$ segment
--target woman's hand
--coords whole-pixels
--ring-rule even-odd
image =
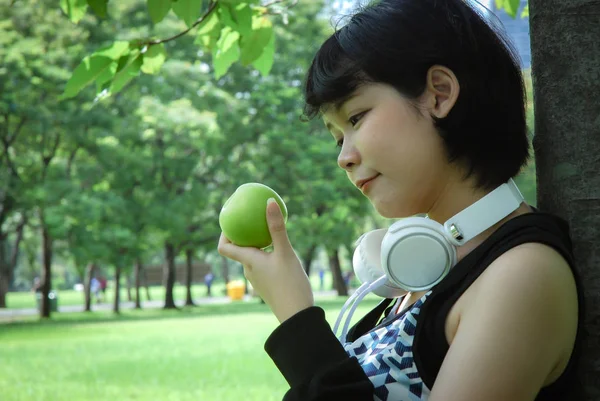
[[[243,265],[245,275],[259,295],[271,309],[279,321],[282,322],[302,310],[314,305],[314,299],[309,280],[288,238],[284,219],[278,204],[270,198],[266,208],[267,222],[273,242],[273,252],[268,252],[250,247],[239,247],[231,243],[222,233],[218,245],[218,252],[223,256],[239,262]]]

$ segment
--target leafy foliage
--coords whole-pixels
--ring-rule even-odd
[[[195,43],[212,52],[215,78],[220,78],[238,61],[245,66],[253,66],[264,76],[268,75],[272,67],[275,48],[275,40],[272,23],[268,15],[269,9],[252,0],[220,0],[206,3],[202,0],[147,0],[147,13],[153,24],[162,24],[167,18],[179,20],[185,26],[180,33],[164,39],[149,38],[126,41],[118,40],[111,44],[95,51],[83,59],[68,81],[61,99],[67,99],[75,96],[83,89],[95,81],[97,95],[103,98],[119,92],[132,79],[139,75],[140,71],[144,74],[157,74],[167,57],[163,44],[174,40],[197,28]],[[89,7],[98,17],[106,18],[108,14],[108,0],[61,0],[61,8],[71,21],[77,25],[83,20]]]

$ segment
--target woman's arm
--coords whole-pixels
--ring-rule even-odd
[[[540,390],[559,376],[570,356],[576,337],[578,309],[576,287],[572,273],[566,261],[553,249],[544,245],[529,243],[514,248],[504,254],[488,267],[479,279],[473,294],[475,302],[470,302],[461,310],[459,325],[431,392],[430,401],[533,401]]]
[[[373,401],[373,386],[356,359],[348,356],[341,344],[335,336],[326,320],[324,310],[318,307],[311,307],[298,313],[285,321],[274,331],[265,344],[265,349],[287,381],[291,388],[284,397],[284,401],[319,401],[323,400]]]

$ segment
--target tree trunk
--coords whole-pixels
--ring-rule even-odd
[[[229,275],[229,267],[228,260],[227,258],[222,256],[221,258],[222,260],[222,276],[225,283],[226,284],[228,284],[230,280]]]
[[[84,311],[88,312],[91,311],[92,298],[91,297],[91,280],[95,272],[96,268],[95,264],[91,263],[87,266],[85,278],[84,287],[85,306]]]
[[[348,291],[344,281],[343,276],[341,271],[341,267],[339,259],[339,253],[338,249],[328,252],[329,256],[329,260],[330,268],[332,273],[333,281],[333,285],[339,296],[348,296]]]
[[[147,300],[150,301],[152,300],[149,288],[147,276],[147,272],[142,266],[142,270],[144,275],[144,284],[146,292]]]
[[[116,264],[115,269],[115,290],[113,304],[113,309],[112,309],[115,314],[119,314],[120,312],[120,286],[121,270],[121,266]]]
[[[7,308],[6,300],[6,296],[9,290],[13,278],[13,274],[17,264],[20,244],[23,238],[24,230],[26,219],[23,218],[16,231],[16,236],[15,243],[11,251],[12,252],[9,259],[8,246],[8,237],[7,233],[0,233],[0,308]]]
[[[175,248],[173,244],[167,242],[165,243],[166,263],[164,266],[164,274],[163,278],[165,289],[165,302],[164,309],[177,309],[174,300],[173,291],[175,280]]]
[[[141,309],[140,289],[141,283],[142,263],[140,258],[139,257],[136,261],[135,270],[134,268],[135,302],[135,309]]]
[[[126,277],[127,294],[127,298],[128,302],[132,302],[133,300],[131,291],[132,287],[131,278],[131,274],[127,274]]]
[[[1,232],[0,233],[0,308],[6,308],[6,295],[8,292],[10,280],[9,275],[9,264],[7,248],[8,246],[8,242],[7,235]]]
[[[193,251],[188,249],[186,252],[186,297],[185,306],[194,306],[194,304],[191,291],[193,278],[192,276],[193,270],[192,271],[193,265]]]
[[[313,260],[315,250],[317,246],[318,245],[314,244],[310,246],[310,248],[303,254],[302,258],[303,266],[306,272],[307,276],[311,277],[310,276],[311,265]]]
[[[556,214],[569,221],[575,256],[576,267],[580,275],[586,302],[584,324],[585,335],[578,377],[581,381],[584,395],[573,395],[572,399],[585,401],[600,400],[600,366],[597,362],[600,358],[600,249],[598,243],[600,236],[600,105],[597,95],[600,91],[600,47],[598,39],[600,35],[600,2],[591,0],[530,0],[530,22],[535,122],[534,150],[536,162],[538,208]]]
[[[40,219],[42,228],[42,239],[43,261],[43,265],[41,281],[41,300],[40,317],[45,318],[49,318],[51,314],[51,311],[49,299],[49,294],[52,287],[51,275],[52,255],[52,239],[46,225],[42,214]]]

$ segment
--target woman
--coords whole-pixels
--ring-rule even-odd
[[[399,299],[386,299],[356,324],[342,343],[337,340],[320,308],[315,306],[309,282],[289,241],[279,207],[270,202],[266,209],[274,247],[273,253],[234,246],[222,235],[218,252],[243,264],[247,277],[281,323],[267,341],[266,350],[291,386],[284,400],[364,400],[499,401],[564,400],[573,383],[582,304],[573,267],[571,245],[566,222],[555,216],[539,211],[523,202],[514,212],[457,249],[458,263],[438,285],[425,291],[408,294],[401,310]],[[320,116],[340,149],[338,165],[371,202],[379,214],[389,219],[423,214],[442,224],[518,174],[530,157],[525,118],[524,87],[520,69],[509,46],[472,6],[461,0],[381,0],[357,13],[320,47],[309,70],[305,86],[306,116]]]

